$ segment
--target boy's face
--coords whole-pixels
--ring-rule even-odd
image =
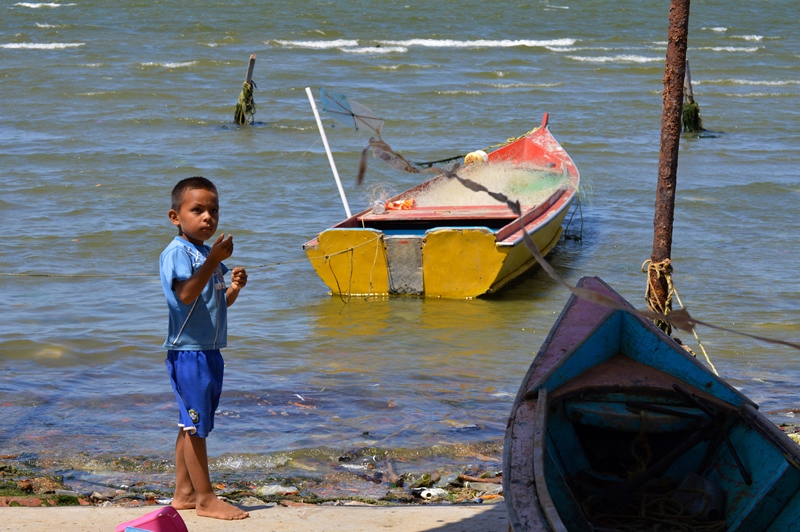
[[[170,221],[179,228],[179,234],[193,244],[200,245],[213,236],[217,229],[219,218],[219,207],[217,194],[211,191],[200,189],[189,189],[184,192],[179,211],[169,210]]]

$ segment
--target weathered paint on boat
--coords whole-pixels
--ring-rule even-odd
[[[758,411],[756,404],[714,374],[650,322],[623,311],[614,311],[572,296],[523,379],[508,422],[504,450],[503,481],[511,529],[517,531],[616,529],[590,520],[607,519],[608,509],[620,513],[619,507],[635,490],[659,481],[663,485],[677,485],[681,480],[701,478],[719,496],[721,521],[704,521],[701,525],[718,524],[717,530],[749,532],[795,530],[800,519],[800,447]],[[653,451],[650,461],[634,473],[616,464],[634,464],[634,443],[641,437]],[[625,302],[618,294],[597,278],[583,278],[579,284]],[[692,491],[672,491],[670,497],[684,497]],[[662,523],[662,530],[672,530]]]
[[[549,132],[546,113],[541,127],[524,137],[489,154],[489,162],[511,162],[517,164],[531,164],[548,169],[555,168],[568,177],[570,187],[556,192],[539,205],[523,206],[523,216],[519,218],[505,205],[495,205],[419,207],[377,214],[370,209],[360,212],[324,231],[303,246],[317,273],[333,294],[368,295],[388,295],[411,294],[449,298],[470,298],[495,292],[535,264],[535,259],[523,243],[521,221],[544,256],[556,245],[562,232],[562,223],[578,192],[579,174],[572,160]],[[395,202],[410,197],[435,181],[448,178],[439,176],[390,199]]]

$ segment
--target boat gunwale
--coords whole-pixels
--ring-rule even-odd
[[[618,313],[624,313],[636,320],[647,329],[661,337],[662,342],[670,347],[673,352],[691,363],[717,381],[735,395],[742,399],[742,403],[748,403],[757,408],[755,403],[726,381],[715,374],[693,356],[688,353],[678,344],[649,321],[635,314],[622,310],[612,309],[586,334],[567,351],[561,354],[557,362],[551,367],[528,388],[522,400],[530,400],[537,390],[543,386],[566,362],[577,350],[581,348],[586,340],[592,336],[611,319]],[[678,377],[672,377],[697,390],[703,391]],[[557,388],[550,393],[557,397]],[[728,402],[723,399],[715,397],[717,401]],[[738,410],[739,405],[731,405]],[[658,371],[658,367],[653,369]]]
[[[519,216],[512,219],[505,225],[497,229],[489,229],[495,235],[497,246],[518,246],[524,238],[520,226],[521,219],[529,235],[533,235],[538,229],[545,227],[569,207],[577,194],[580,181],[580,175],[576,165],[569,155],[552,135],[547,125],[547,116],[546,112],[541,126],[528,134],[490,153],[490,160],[517,143],[531,142],[535,136],[546,136],[559,149],[559,153],[547,149],[538,143],[534,143],[543,153],[556,155],[575,172],[571,172],[564,168],[570,183],[568,187],[559,187],[542,203],[531,206]],[[372,213],[373,208],[369,207],[329,227],[321,232],[336,229],[372,229],[381,232],[381,230],[363,226],[364,219]],[[392,197],[389,201],[400,201],[436,181],[448,179],[445,175],[438,175]],[[492,212],[497,210],[499,205],[437,206],[433,208],[442,210],[463,207],[479,210],[483,207],[488,207],[487,211]],[[478,224],[484,217],[473,217],[469,221],[474,223],[459,225],[442,225],[441,228],[482,227]],[[318,243],[319,234],[303,245],[303,249],[313,249]],[[553,212],[547,212],[563,200]],[[412,212],[417,209],[411,209],[404,212]],[[438,230],[438,226],[428,230]],[[417,218],[421,220],[428,220],[425,218]],[[513,236],[515,240],[508,240]]]

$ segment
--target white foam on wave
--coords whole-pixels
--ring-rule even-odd
[[[86,44],[84,43],[8,43],[4,44],[0,44],[0,48],[11,49],[28,49],[51,50],[71,48],[83,46]]]
[[[603,47],[583,46],[546,46],[547,49],[554,52],[573,52],[589,50],[602,51],[610,51],[624,49],[622,48]]]
[[[750,53],[758,51],[762,47],[743,47],[727,46],[722,47],[699,47],[695,49],[700,50],[706,50],[718,52],[745,52]]]
[[[661,57],[649,57],[627,54],[621,54],[623,55],[591,57],[583,56],[565,56],[574,60],[583,62],[604,63],[612,62],[615,63],[640,63],[663,62],[665,58]]]
[[[36,25],[37,27],[42,28],[56,28],[63,27],[63,25],[46,24],[40,23],[37,22]]]
[[[378,68],[385,70],[397,70],[404,67],[426,69],[433,68],[437,65],[426,65],[411,63],[407,64],[397,65],[380,65]]]
[[[707,30],[722,33],[726,32],[729,29],[726,27],[703,27],[702,30]]]
[[[167,68],[179,68],[192,66],[197,64],[197,61],[188,61],[184,62],[170,62],[172,63],[164,62],[153,62],[141,63],[142,66],[149,67],[153,66]]]
[[[697,81],[693,80],[693,85],[716,84],[731,84],[740,85],[763,86],[777,86],[796,85],[800,84],[800,81],[794,80],[778,80],[774,81],[758,80],[736,79],[717,79],[715,80]]]
[[[748,41],[759,41],[763,40],[764,37],[760,35],[740,35],[742,36],[735,35],[731,35],[730,38],[747,40]]]
[[[305,48],[325,49],[347,47],[354,47],[359,45],[358,40],[337,39],[330,41],[295,41],[275,40],[274,42],[283,46]]]
[[[14,4],[16,6],[25,7],[29,8],[36,9],[44,7],[54,8],[66,6],[75,6],[75,3],[66,4],[54,3],[32,3],[22,2]]]
[[[405,53],[408,51],[408,47],[398,46],[373,47],[368,46],[366,47],[359,47],[355,48],[345,47],[341,47],[340,50],[347,53],[371,54],[382,53]]]
[[[529,47],[570,46],[576,43],[576,39],[564,38],[565,39],[543,40],[469,40],[463,41],[447,39],[412,39],[400,41],[380,41],[381,44],[393,45],[410,47],[415,46],[443,48],[501,48],[525,46]]]
[[[436,91],[436,94],[445,95],[478,95],[483,94],[479,91],[471,90],[452,90],[448,91]]]
[[[496,88],[549,88],[558,86],[563,84],[561,83],[490,83],[486,85]]]
[[[737,94],[733,94],[723,93],[724,96],[734,98],[747,98],[784,97],[788,97],[792,98],[796,95],[790,94],[777,92],[773,93],[765,92],[753,92],[755,93]]]
[[[547,5],[543,6],[546,8],[555,9],[561,9],[566,10],[570,9],[569,6],[548,5]]]

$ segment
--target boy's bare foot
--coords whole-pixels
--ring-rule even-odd
[[[198,516],[227,520],[240,520],[248,517],[249,513],[244,511],[239,508],[221,500],[214,498],[206,505],[196,505],[196,512]]]

